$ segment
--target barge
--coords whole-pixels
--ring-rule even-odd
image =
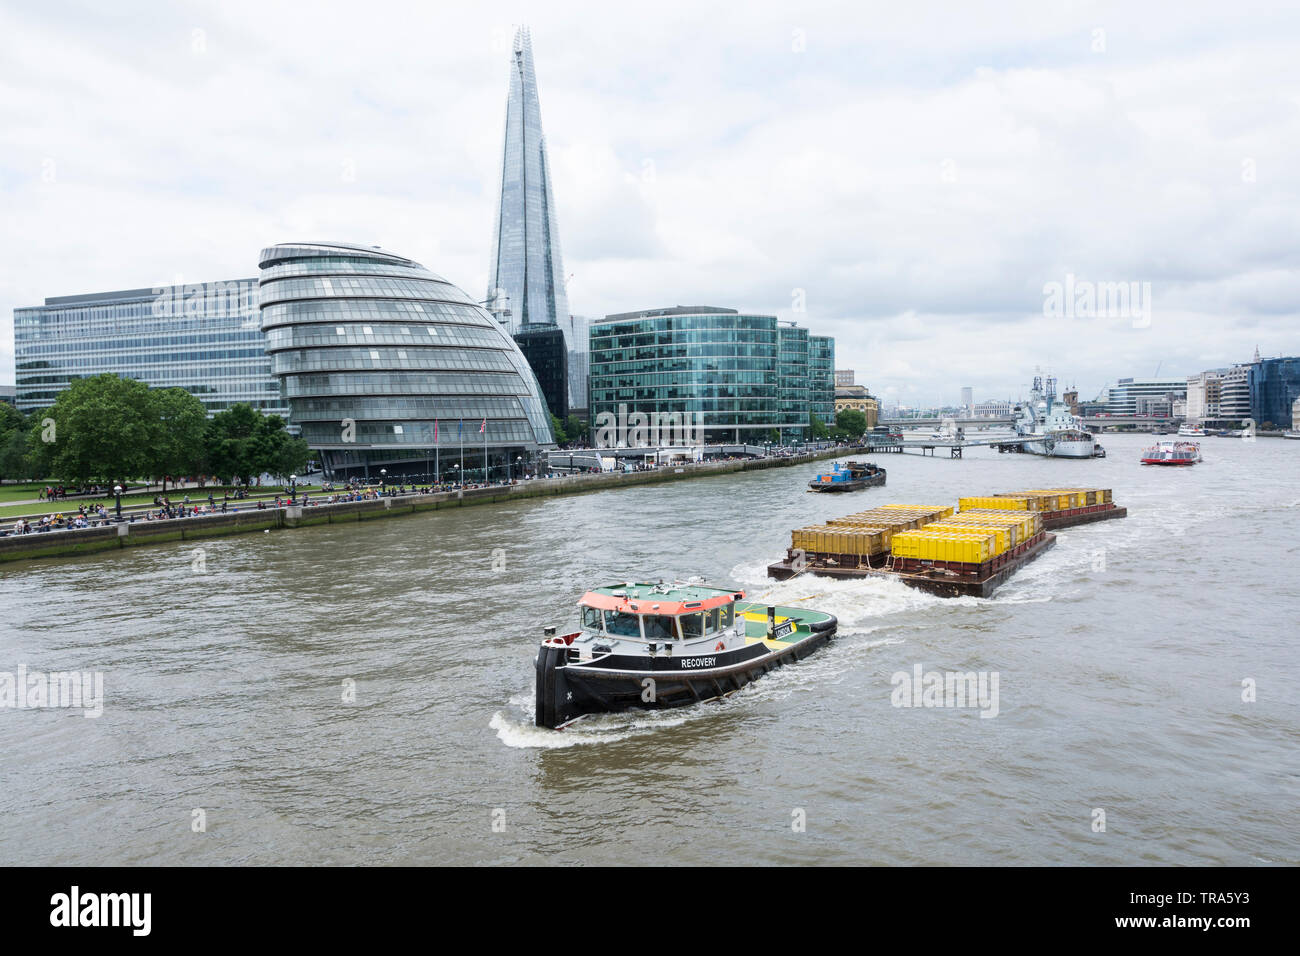
[[[768,576],[782,581],[803,573],[835,578],[888,577],[941,596],[967,595],[987,598],[1018,569],[1056,544],[1055,529],[1127,516],[1127,509],[1115,506],[1109,489],[1037,489],[959,500],[959,510],[943,506],[889,505],[832,520],[821,526],[794,529],[785,559],[768,566]]]
[[[850,462],[844,463],[834,463],[830,472],[819,474],[809,484],[809,490],[816,492],[831,493],[853,491],[868,487],[884,486],[886,482],[886,470],[868,462]]]
[[[837,630],[837,618],[824,612],[745,601],[745,591],[703,586],[661,582],[616,584],[589,591],[580,598],[578,630],[561,635],[548,626],[535,660],[535,721],[538,726],[559,729],[589,714],[629,710],[671,708],[727,697],[775,668],[803,659],[828,643]]]
[[[988,597],[1018,569],[1055,545],[1057,536],[1048,532],[1041,533],[1011,551],[985,562],[975,563],[917,559],[893,560],[887,555],[874,558],[844,554],[812,565],[795,553],[788,553],[786,559],[768,566],[768,576],[778,580],[786,580],[805,570],[817,576],[836,578],[857,578],[874,577],[891,578],[918,589],[944,597],[967,596]]]

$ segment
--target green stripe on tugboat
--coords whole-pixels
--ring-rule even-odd
[[[579,629],[560,636],[555,627],[548,627],[536,658],[536,725],[558,729],[588,714],[681,706],[726,697],[777,667],[804,658],[826,644],[836,632],[836,617],[812,609],[771,605],[745,600],[745,591],[690,584],[661,582],[616,584],[588,591],[578,603]]]

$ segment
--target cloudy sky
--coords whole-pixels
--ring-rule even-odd
[[[1300,14],[1281,3],[939,3],[490,3],[68,3],[0,7],[0,381],[13,382],[12,310],[49,296],[256,275],[257,250],[275,242],[321,238],[379,244],[417,260],[481,298],[485,294],[513,27],[530,25],[573,312],[590,316],[674,304],[713,304],[776,314],[837,337],[837,363],[888,400],[955,403],[964,384],[980,398],[1018,396],[1038,365],[1090,396],[1116,376],[1179,376],[1263,354],[1300,354],[1300,56]],[[1133,282],[1139,295],[1127,312],[1054,314],[1045,291],[1072,276],[1075,290]]]

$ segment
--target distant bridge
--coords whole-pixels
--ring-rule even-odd
[[[935,417],[925,418],[880,418],[877,423],[881,425],[904,427],[912,426],[921,427],[937,427],[947,422],[952,422],[956,425],[968,428],[982,426],[1012,426],[1017,420],[1015,416],[1005,416],[1003,417],[968,418]]]

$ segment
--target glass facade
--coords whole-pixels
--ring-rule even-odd
[[[510,335],[463,291],[414,262],[375,247],[324,243],[277,245],[261,252],[261,323],[273,373],[281,379],[291,416],[332,477],[377,477],[381,466],[391,475],[449,481],[464,468],[470,480],[505,478],[516,460],[553,444],[548,416],[535,375]]]
[[[41,306],[15,309],[16,404],[24,412],[50,406],[72,379],[108,372],[139,380],[155,387],[181,387],[198,397],[211,415],[241,401],[267,413],[287,415],[258,324],[258,288],[256,278],[50,298]]]
[[[1255,363],[1250,384],[1252,417],[1258,426],[1271,425],[1280,428],[1290,429],[1295,427],[1292,410],[1294,401],[1300,397],[1300,357],[1265,358]]]
[[[569,373],[568,365],[569,353],[561,327],[552,325],[528,325],[514,335],[514,339],[536,375],[549,412],[562,420],[569,414]]]
[[[807,437],[812,389],[809,379],[807,331],[785,338],[775,316],[741,314],[735,310],[706,307],[678,307],[609,316],[590,328],[590,408],[593,424],[604,414],[614,419],[633,414],[683,415],[688,423],[703,422],[705,442],[763,442],[775,428],[785,439]],[[802,342],[802,381],[797,381],[800,364],[795,357],[782,366],[778,345],[782,337],[797,355]]]
[[[543,326],[561,328],[567,352],[581,352],[586,345],[578,345],[569,310],[554,199],[529,32],[525,26],[518,29],[512,46],[498,208],[494,228],[487,294],[488,309],[514,335]],[[562,382],[566,392],[561,398],[547,386],[554,370],[533,366],[546,392],[551,411],[562,417],[570,410],[586,408],[586,383],[582,375],[583,363],[566,359]],[[534,341],[525,347],[526,356],[550,356],[550,346],[536,350]]]
[[[829,426],[834,424],[836,379],[835,360],[835,345],[833,337],[809,335],[810,412]]]
[[[778,413],[782,442],[789,442],[809,438],[811,400],[812,394],[809,359],[809,330],[792,325],[779,325],[778,330]]]
[[[512,50],[498,213],[495,226],[492,261],[489,276],[488,300],[494,313],[510,309],[507,325],[513,333],[528,324],[557,324],[558,318],[569,315],[547,152],[540,117],[540,109],[530,36],[526,27],[517,30]]]

